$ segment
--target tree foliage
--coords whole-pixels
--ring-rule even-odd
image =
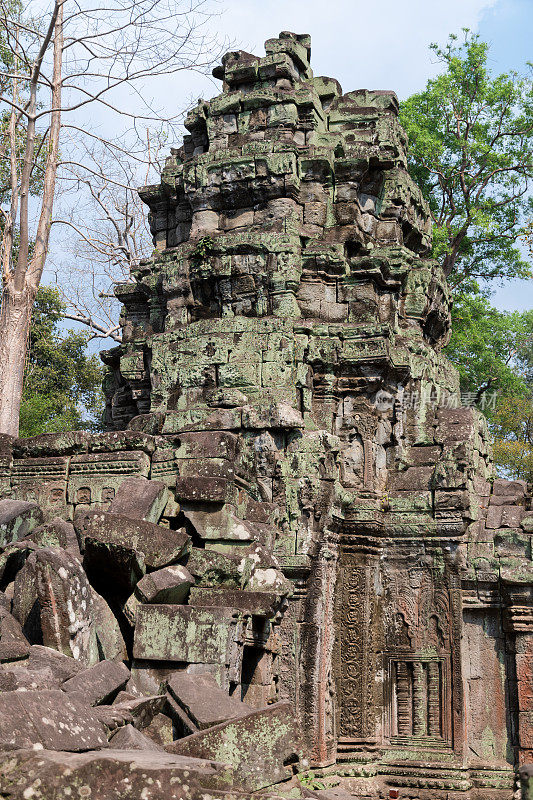
[[[410,140],[409,170],[428,201],[433,221],[433,257],[441,263],[453,289],[452,334],[446,353],[459,370],[462,390],[485,411],[495,438],[495,462],[507,475],[533,480],[533,312],[505,313],[493,307],[489,301],[491,284],[514,278],[532,278],[531,265],[526,259],[533,254],[531,182],[533,175],[533,87],[530,64],[525,75],[512,72],[493,77],[489,68],[489,45],[465,28],[462,38],[452,35],[444,47],[430,46],[444,70],[428,82],[425,89],[402,104],[401,119]]]
[[[528,252],[530,258],[533,259],[533,220],[530,220],[526,226],[524,233],[522,237],[524,243],[527,248]]]
[[[526,396],[505,397],[500,399],[493,422],[494,440],[494,458],[496,465],[500,466],[510,477],[521,479],[533,482],[533,394]]]
[[[57,289],[43,286],[38,291],[34,307],[25,372],[24,388],[21,406],[20,436],[33,436],[38,434],[76,429],[99,429],[103,408],[103,395],[101,389],[103,377],[103,368],[97,356],[86,354],[88,332],[61,331],[60,324],[64,308]]]
[[[527,343],[533,336],[533,317],[531,313],[503,312],[493,307],[486,296],[479,292],[474,292],[458,294],[454,308],[454,322],[451,339],[445,351],[460,372],[461,391],[478,394],[480,401],[483,395],[482,407],[489,419],[496,404],[486,395],[511,396],[523,396],[529,392],[526,370],[526,356]]]
[[[501,279],[531,276],[530,266],[524,259],[515,243],[523,232],[524,220],[531,208],[529,189],[533,171],[533,89],[530,71],[526,76],[511,72],[493,77],[488,67],[489,45],[465,28],[462,40],[451,34],[446,47],[430,46],[445,70],[434,79],[429,80],[424,91],[410,97],[401,107],[401,121],[408,134],[410,143],[409,170],[429,202],[434,225],[433,256],[441,262],[452,286],[468,291],[472,281]]]
[[[522,330],[515,342],[514,367],[522,382],[522,390],[500,394],[491,423],[494,436],[494,458],[496,465],[511,477],[533,481],[533,310],[520,315]]]

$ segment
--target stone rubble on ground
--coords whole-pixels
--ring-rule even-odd
[[[202,592],[229,592],[235,607],[200,597],[195,608],[184,604],[197,580],[186,567],[191,552],[190,539],[183,529],[172,530],[158,523],[169,498],[160,503],[165,485],[139,476],[135,480],[136,493],[117,491],[120,512],[82,512],[70,523],[55,519],[39,528],[26,525],[29,505],[36,524],[44,519],[41,510],[30,504],[0,500],[0,516],[9,520],[11,535],[3,551],[3,585],[15,583],[11,601],[5,592],[0,597],[0,752],[0,797],[16,800],[88,797],[169,800],[173,798],[245,798],[251,788],[263,788],[285,783],[292,788],[300,756],[291,708],[279,703],[257,710],[220,686],[220,667],[227,668],[252,621],[274,618],[283,598],[281,594],[252,592],[239,588],[244,580],[241,561],[214,553],[212,566],[204,550],[191,564]],[[210,755],[214,743],[193,735],[243,719],[237,748],[234,730],[216,736],[217,743],[226,740],[225,760]],[[251,560],[244,572],[248,581],[266,556]],[[137,614],[129,618],[121,609],[134,595]],[[100,563],[94,541],[106,547],[106,567]],[[88,576],[106,593],[107,600],[95,590]],[[238,769],[241,758],[248,762],[250,770]],[[286,592],[288,584],[280,573],[279,584]],[[147,683],[158,691],[153,695],[144,690]],[[110,640],[121,645],[105,652]],[[269,752],[262,755],[261,740]],[[175,750],[178,740],[185,752]],[[142,562],[143,570],[131,569]]]
[[[173,530],[159,523],[171,495],[166,485],[137,475],[119,482],[114,505],[107,511],[81,511],[71,523],[56,517],[42,524],[46,515],[36,504],[0,499],[0,519],[6,522],[4,547],[0,560],[0,704],[0,797],[21,800],[127,797],[140,800],[248,798],[250,787],[265,788],[284,783],[294,790],[300,755],[292,710],[285,704],[249,706],[220,685],[222,670],[228,669],[254,620],[274,619],[291,585],[278,573],[279,592],[246,591],[256,568],[279,571],[271,555],[248,549],[243,558],[193,548],[184,527]],[[237,748],[233,729],[215,738],[228,741],[224,761],[209,755],[214,743],[191,736],[242,718],[242,740]],[[200,593],[193,607],[186,604],[195,585]],[[238,768],[243,757],[251,765],[248,772]],[[174,752],[177,740],[183,743],[184,753]],[[268,748],[269,757],[261,755],[260,741]],[[135,600],[131,616],[125,610]]]

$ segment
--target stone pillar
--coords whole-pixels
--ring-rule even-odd
[[[376,711],[377,684],[380,619],[380,611],[375,592],[380,566],[378,553],[358,541],[357,537],[342,533],[336,592],[336,626],[335,671],[337,687],[338,727],[339,743],[345,751],[372,748],[377,742],[379,720]]]
[[[527,633],[521,633],[516,635],[516,667],[518,698],[518,710],[519,722],[518,726],[520,753],[520,763],[531,762],[533,758],[533,627],[533,609],[530,609],[531,621],[531,631]]]
[[[414,681],[413,679],[413,734],[416,736],[423,736],[427,734],[427,692],[426,673],[424,666],[420,661],[413,664]]]
[[[300,718],[303,723],[303,733],[312,766],[327,766],[335,761],[335,718],[332,667],[332,654],[334,642],[334,613],[333,609],[336,579],[336,563],[335,542],[326,543],[318,554],[307,584],[307,597],[303,609],[303,619],[298,625],[297,658],[300,664],[297,677]]]
[[[440,696],[441,692],[440,669],[439,663],[435,661],[428,662],[428,732],[430,736],[442,736],[441,713],[441,703]]]
[[[522,587],[515,587],[509,592],[510,598],[510,604],[507,610],[505,621],[506,631],[515,634],[515,660],[517,685],[519,764],[533,763],[533,587],[526,585]]]
[[[396,667],[396,683],[397,705],[397,721],[398,735],[408,736],[412,735],[413,728],[412,709],[412,692],[411,665],[403,661],[398,661]]]
[[[363,482],[365,488],[372,489],[374,481],[374,475],[373,442],[367,439],[363,439],[363,446],[364,459],[363,472]]]

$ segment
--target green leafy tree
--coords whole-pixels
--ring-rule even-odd
[[[446,349],[447,354],[459,370],[462,391],[470,394],[472,400],[477,401],[490,421],[497,406],[496,397],[528,396],[530,389],[527,372],[528,345],[533,339],[533,313],[503,312],[493,307],[485,296],[479,292],[458,294],[454,309],[454,324],[450,342]]]
[[[533,394],[526,396],[505,397],[500,400],[493,420],[494,442],[494,461],[500,467],[511,477],[533,482]]]
[[[429,202],[433,223],[433,257],[441,263],[453,290],[452,336],[446,352],[460,371],[461,389],[477,401],[490,419],[495,419],[502,398],[527,398],[530,391],[522,355],[524,343],[532,331],[533,320],[526,315],[504,313],[492,307],[489,300],[491,284],[506,279],[531,277],[531,267],[519,246],[521,239],[530,244],[533,238],[531,218],[530,182],[533,175],[533,88],[530,71],[522,76],[515,71],[493,77],[489,68],[489,45],[465,28],[462,38],[451,35],[445,47],[430,46],[444,70],[428,82],[424,91],[414,95],[401,105],[401,120],[409,136],[409,170]]]
[[[518,359],[523,373],[528,383],[529,387],[533,394],[533,308],[523,314],[526,334],[520,341],[518,349]]]
[[[522,382],[522,391],[503,393],[499,398],[490,423],[494,436],[494,461],[507,475],[533,482],[533,310],[520,315],[521,330],[515,341],[514,366]]]
[[[434,225],[433,256],[440,261],[453,288],[471,289],[473,281],[531,276],[530,265],[524,260],[516,243],[523,231],[524,218],[532,205],[528,192],[533,172],[533,89],[530,71],[526,76],[511,72],[493,77],[488,67],[489,45],[464,28],[462,41],[455,35],[451,35],[444,49],[434,44],[430,46],[444,68],[443,73],[428,81],[424,91],[410,97],[401,107],[401,121],[408,134],[410,144],[409,169],[429,202]]]
[[[86,349],[89,334],[83,332],[61,331],[60,324],[64,307],[56,288],[42,286],[38,291],[33,312],[29,346],[26,362],[20,421],[20,436],[27,436],[76,429],[98,430],[103,409],[103,398],[101,387],[103,376],[103,368],[96,355],[87,356]]]

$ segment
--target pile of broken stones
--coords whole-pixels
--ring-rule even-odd
[[[12,800],[111,800],[157,800],[260,797],[307,796],[296,775],[303,765],[290,704],[282,701],[254,709],[220,686],[215,675],[172,660],[157,626],[158,618],[181,619],[192,589],[206,593],[210,586],[224,586],[235,598],[245,585],[253,586],[253,573],[262,560],[256,552],[240,561],[192,546],[186,531],[158,525],[166,498],[164,484],[141,477],[125,478],[108,510],[84,510],[71,523],[58,518],[43,523],[43,511],[34,503],[10,499],[0,501],[0,797]],[[217,630],[198,627],[199,649],[204,637],[217,637]],[[175,638],[191,634],[176,623]],[[146,660],[154,650],[159,660]]]

